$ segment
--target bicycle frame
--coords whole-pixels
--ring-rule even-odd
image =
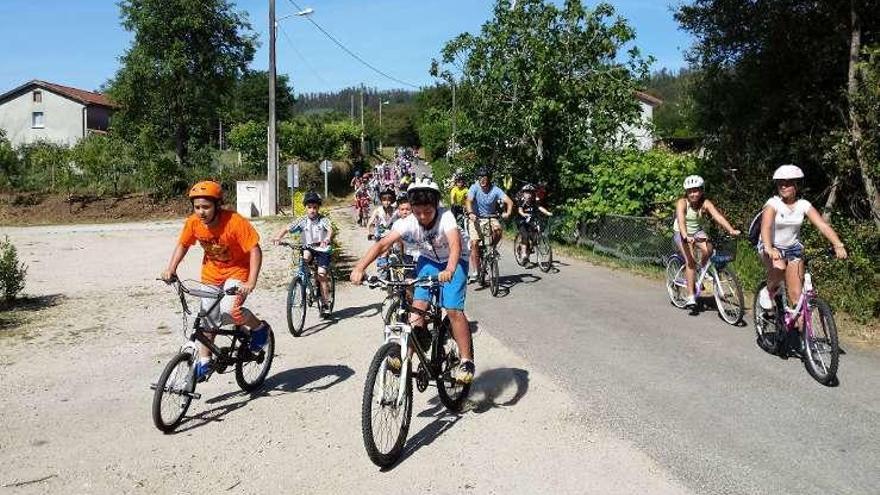
[[[418,339],[412,339],[412,325],[407,321],[399,321],[408,317],[413,313],[418,313],[426,319],[430,319],[435,329],[442,324],[440,304],[440,286],[433,283],[429,288],[431,295],[431,301],[427,310],[422,310],[412,307],[407,300],[405,293],[406,286],[402,284],[395,284],[395,289],[400,291],[401,304],[398,310],[398,321],[384,325],[385,343],[397,342],[401,349],[402,362],[401,369],[401,378],[403,383],[409,381],[412,356],[408,349],[412,348],[415,353],[429,374],[431,379],[436,380],[439,375],[436,365],[438,349],[436,345],[433,346],[433,354],[429,360],[426,350],[422,349]],[[399,387],[396,406],[401,408],[405,399],[406,387]],[[380,375],[380,387],[384,390],[385,382],[385,374]],[[436,337],[432,335],[432,341]]]
[[[715,254],[715,250],[713,247],[713,252],[708,256],[708,260],[697,272],[697,276],[695,279],[695,286],[694,297],[697,298],[701,296],[702,292],[702,286],[704,281],[707,276],[711,278],[714,284],[718,282],[718,273],[713,258]],[[682,278],[676,277],[674,282],[677,286],[686,288],[687,284],[686,278]],[[679,257],[684,262],[683,256],[679,253],[676,253],[672,255]],[[686,269],[684,265],[682,265],[681,274]]]

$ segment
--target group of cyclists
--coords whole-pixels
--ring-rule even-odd
[[[359,170],[355,172],[350,185],[355,194],[354,206],[358,214],[358,221],[359,225],[365,225],[367,211],[370,206],[375,206],[380,203],[383,192],[390,190],[396,193],[404,193],[415,179],[413,168],[414,152],[409,148],[400,147],[396,149],[394,158],[391,162],[384,161],[363,173]]]
[[[454,375],[462,384],[473,381],[475,370],[465,306],[467,284],[474,281],[479,263],[477,244],[488,233],[488,242],[494,245],[500,242],[502,231],[499,219],[510,218],[516,205],[520,229],[528,228],[531,215],[553,215],[538,200],[538,189],[529,183],[519,190],[517,206],[504,190],[493,184],[491,171],[481,167],[470,187],[462,174],[457,174],[449,194],[449,207],[443,204],[440,187],[429,175],[409,183],[404,191],[383,179],[383,188],[377,192],[377,205],[368,220],[369,238],[376,241],[358,261],[350,275],[351,283],[362,284],[367,266],[396,247],[415,264],[414,277],[436,276],[442,284],[441,305],[448,314],[462,360]],[[237,287],[237,295],[217,305],[214,300],[203,300],[203,309],[215,312],[212,318],[221,323],[238,325],[250,333],[250,348],[256,352],[266,345],[270,326],[242,305],[256,286],[262,261],[259,236],[251,223],[236,213],[222,208],[223,188],[214,181],[201,181],[188,191],[194,213],[186,220],[162,279],[169,281],[175,279],[178,266],[192,245],[198,242],[204,250],[201,274],[202,283],[220,290]],[[767,271],[767,290],[758,295],[761,309],[768,312],[783,303],[780,288],[784,280],[788,298],[793,304],[801,293],[804,247],[799,233],[806,218],[831,242],[837,259],[847,258],[847,250],[832,227],[810,203],[799,195],[804,172],[796,165],[782,165],[772,174],[777,194],[767,200],[756,222],[761,237],[756,246]],[[673,226],[675,244],[686,261],[687,305],[694,305],[695,275],[699,263],[707,260],[714,249],[706,233],[710,218],[733,237],[741,234],[704,193],[705,180],[693,174],[683,181],[684,195],[676,202]],[[328,298],[327,276],[331,262],[330,249],[334,233],[329,219],[320,212],[322,197],[311,191],[303,199],[307,214],[276,233],[272,240],[277,244],[287,233],[301,233],[304,257],[315,260],[322,296]],[[211,352],[201,346],[195,368],[195,377],[202,380],[210,369]],[[412,307],[424,310],[431,299],[427,290],[414,290]],[[412,315],[415,329],[419,324],[418,312]],[[516,246],[526,252],[528,246]]]

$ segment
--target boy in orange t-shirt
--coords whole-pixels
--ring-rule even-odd
[[[175,277],[177,268],[191,246],[198,241],[204,251],[201,274],[202,283],[224,291],[233,287],[239,288],[236,296],[225,296],[207,317],[216,325],[234,324],[242,326],[251,331],[251,351],[258,352],[266,345],[271,328],[266,322],[258,319],[247,309],[242,307],[243,302],[256,286],[263,256],[259,244],[259,235],[250,223],[238,213],[221,209],[222,189],[218,183],[211,181],[203,181],[194,185],[189,193],[194,212],[186,221],[166,270],[162,274],[162,280],[169,281]],[[196,378],[202,378],[209,372],[211,351],[200,345],[200,357],[196,369]],[[215,300],[206,297],[202,302],[202,307],[206,312]]]

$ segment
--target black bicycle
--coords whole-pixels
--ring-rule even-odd
[[[288,330],[295,337],[301,336],[303,332],[307,308],[317,304],[319,311],[323,316],[332,313],[335,302],[335,290],[336,280],[332,269],[327,272],[330,278],[329,285],[329,301],[324,301],[317,280],[317,265],[314,259],[307,263],[302,255],[305,249],[302,245],[281,241],[279,245],[286,246],[299,255],[299,262],[293,257],[292,262],[296,271],[289,285],[286,307]]]
[[[524,242],[521,233],[518,232],[514,240],[514,249],[515,259],[518,265],[525,267],[527,263],[528,256],[534,253],[537,258],[537,264],[543,273],[549,272],[552,267],[553,259],[552,246],[550,242],[550,223],[549,218],[533,214],[528,217],[525,221],[527,226],[528,234]],[[520,249],[520,245],[524,243],[526,246],[526,250],[524,254]]]
[[[490,216],[479,217],[475,223],[475,229],[478,234],[477,248],[479,253],[478,280],[479,284],[484,288],[488,283],[492,296],[497,297],[500,291],[498,261],[501,255],[497,250],[496,246],[486,242],[487,235],[491,237],[491,219],[498,219],[499,215],[488,215]],[[490,220],[490,221],[483,223],[479,220]],[[488,229],[488,233],[483,231]]]
[[[450,412],[460,412],[470,390],[470,384],[464,384],[455,380],[453,373],[461,362],[459,349],[453,337],[449,317],[443,317],[440,305],[440,283],[436,277],[426,277],[400,282],[383,280],[373,276],[368,279],[367,285],[371,288],[390,288],[397,293],[400,304],[391,323],[384,325],[385,341],[374,356],[366,376],[362,404],[362,431],[365,448],[371,461],[381,467],[389,467],[401,457],[412,417],[412,354],[408,350],[412,350],[419,361],[414,377],[418,392],[424,392],[433,380],[436,384],[440,401]],[[405,294],[409,287],[427,287],[431,294],[431,303],[426,311],[413,308]],[[410,313],[422,314],[427,328],[416,330],[409,324]],[[473,353],[473,338],[470,345]]]
[[[231,288],[225,291],[200,284],[198,288],[188,287],[176,277],[166,283],[175,287],[183,310],[183,331],[188,340],[166,366],[161,374],[157,383],[150,385],[154,392],[152,411],[153,422],[158,429],[166,433],[172,432],[184,417],[193,399],[200,399],[201,395],[195,392],[197,382],[207,381],[214,373],[223,374],[230,366],[234,368],[236,382],[243,391],[250,392],[260,387],[264,382],[272,363],[275,343],[273,332],[269,331],[267,343],[258,353],[250,351],[250,334],[237,325],[227,330],[209,316],[218,306],[224,297],[237,295],[237,288]],[[195,379],[195,366],[198,360],[197,341],[209,349],[213,356],[208,374],[200,380]],[[186,299],[186,295],[214,300],[210,308],[199,312],[187,336],[187,318],[192,314]],[[228,345],[219,346],[212,342],[208,335],[229,337]]]

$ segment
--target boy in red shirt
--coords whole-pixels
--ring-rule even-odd
[[[198,241],[204,251],[201,274],[202,283],[214,287],[219,291],[237,287],[239,293],[235,296],[225,296],[213,312],[208,315],[208,319],[217,325],[236,324],[251,330],[251,351],[258,352],[266,345],[271,328],[266,322],[258,319],[247,309],[242,307],[243,302],[256,286],[263,256],[259,244],[259,235],[250,223],[238,213],[221,209],[223,191],[219,183],[204,180],[194,185],[189,192],[194,212],[186,221],[168,266],[161,276],[163,280],[169,281],[175,277],[177,268],[191,246]],[[201,379],[209,372],[211,353],[206,347],[200,346],[198,363],[196,367],[196,378]],[[207,311],[213,303],[214,299],[206,298],[202,300],[202,308]]]

